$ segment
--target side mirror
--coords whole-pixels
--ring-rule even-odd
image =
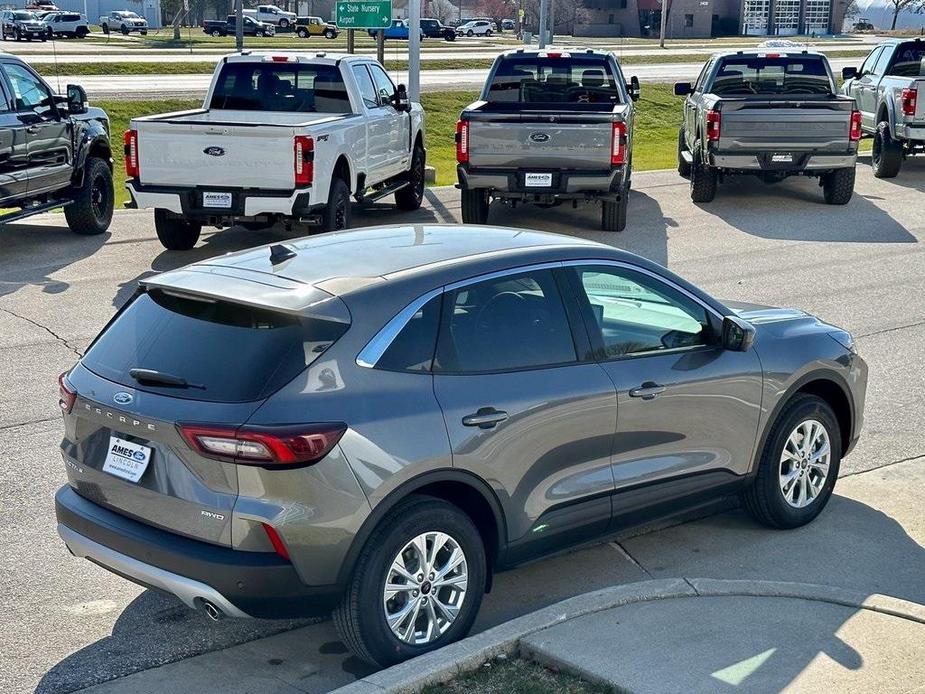
[[[853,67],[844,67],[842,70],[842,76],[844,80],[847,80],[855,78],[859,76],[858,68]]]
[[[677,96],[687,96],[693,92],[693,85],[689,82],[678,82],[674,84],[674,94]]]
[[[629,95],[632,101],[637,101],[640,97],[641,90],[639,81],[638,77],[634,75],[630,79],[629,91]]]
[[[84,88],[79,85],[69,84],[66,89],[68,109],[69,113],[73,115],[77,115],[86,113],[88,109],[87,100],[87,96]]]
[[[754,327],[750,324],[737,316],[727,316],[723,318],[722,333],[722,347],[727,350],[744,352],[749,350],[754,342],[756,332]]]
[[[394,108],[400,112],[411,112],[411,105],[405,84],[399,84],[396,89],[391,101]]]

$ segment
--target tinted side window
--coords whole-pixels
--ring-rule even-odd
[[[883,49],[881,48],[877,48],[866,58],[860,69],[861,74],[868,74],[872,72],[878,58]]]
[[[433,362],[443,297],[440,295],[431,300],[420,310],[416,312],[392,342],[376,364],[377,368],[395,371],[430,371]]]
[[[3,68],[9,79],[13,90],[15,107],[17,111],[24,111],[33,110],[41,114],[47,113],[50,109],[50,94],[40,79],[22,66],[14,64],[6,64]]]
[[[367,108],[376,108],[378,105],[376,90],[365,66],[359,65],[353,67],[354,75],[358,85],[359,91],[362,97],[364,104]]]
[[[591,330],[596,330],[603,346],[605,359],[706,344],[709,340],[708,322],[705,309],[697,302],[659,281],[631,270],[603,267],[578,268],[580,284],[589,302],[593,319]]]
[[[507,276],[469,285],[445,295],[443,314],[434,371],[458,373],[505,371],[576,362],[576,351],[562,301],[551,271],[537,271],[519,275]]]

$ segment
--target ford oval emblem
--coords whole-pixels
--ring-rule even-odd
[[[132,403],[134,398],[132,394],[124,391],[120,391],[113,395],[113,401],[118,404],[122,405],[126,405]]]
[[[217,157],[224,156],[225,152],[224,148],[217,146],[211,146],[204,149],[203,152],[204,154]]]
[[[549,135],[545,133],[541,132],[535,132],[530,135],[531,141],[538,143],[546,143],[549,139]]]

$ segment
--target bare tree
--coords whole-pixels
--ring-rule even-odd
[[[921,13],[925,8],[925,0],[889,0],[889,4],[893,7],[891,30],[895,30],[899,14],[904,11],[915,13]]]
[[[446,24],[456,19],[459,12],[458,8],[449,0],[431,0],[428,4],[429,12],[429,16],[438,20],[442,23]]]

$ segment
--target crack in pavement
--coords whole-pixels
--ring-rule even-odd
[[[695,595],[700,596],[700,594],[696,587],[693,585],[689,579],[685,577],[681,577],[684,582],[694,591]]]
[[[47,417],[23,422],[0,425],[0,431],[5,431],[20,427],[47,422],[56,421],[60,418],[57,415],[52,417]]]
[[[925,320],[924,320],[904,325],[886,328],[868,333],[857,335],[856,338],[860,339],[906,329],[925,325]]]
[[[885,463],[868,469],[851,472],[839,476],[839,479],[865,474],[879,470],[902,463],[911,462],[918,460],[925,460],[925,454],[918,454],[912,456]]]
[[[608,543],[619,552],[636,567],[642,571],[648,578],[653,578],[652,574],[639,562],[625,549],[619,541],[614,540]]]
[[[66,348],[74,353],[80,358],[84,355],[74,347],[70,345],[66,338],[60,336],[46,326],[34,320],[10,310],[6,308],[0,307],[0,310],[9,315],[29,323],[45,331],[57,341],[64,345]]]

